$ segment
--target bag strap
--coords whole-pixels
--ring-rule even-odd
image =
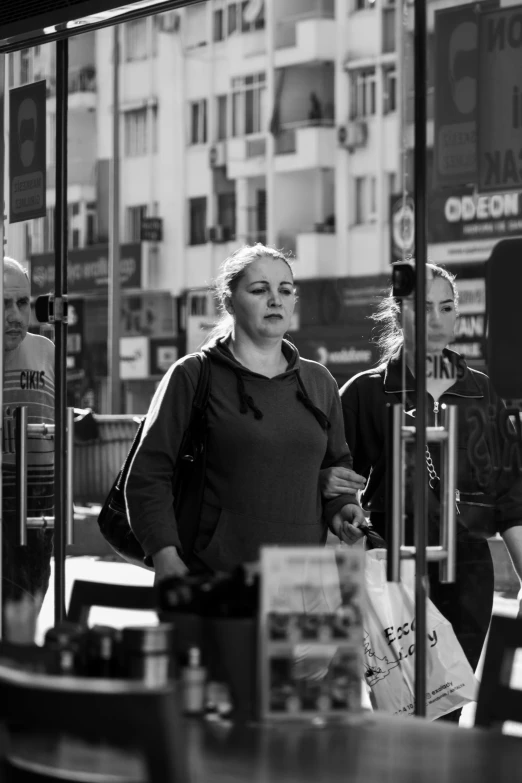
[[[196,354],[201,364],[199,376],[192,407],[199,412],[203,412],[207,406],[210,393],[210,360],[208,356],[205,352],[200,352]]]
[[[210,393],[210,359],[203,351],[196,354],[201,364],[198,382],[193,400],[191,418],[195,412],[203,413],[207,406]],[[132,461],[140,443],[146,420],[144,416],[140,422],[129,451],[127,455],[117,478],[116,488],[120,489],[125,485]]]
[[[145,425],[146,417],[144,417],[140,420],[139,425],[133,440],[132,444],[123,464],[116,481],[116,489],[120,490],[125,484],[130,467],[132,461],[140,443],[143,430]]]

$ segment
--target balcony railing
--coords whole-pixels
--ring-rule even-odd
[[[279,133],[275,138],[275,154],[279,155],[286,154],[291,154],[297,152],[297,130],[301,128],[310,127],[334,127],[334,117],[326,117],[321,119],[305,120],[285,124]]]
[[[80,68],[70,70],[68,76],[68,90],[69,94],[80,93],[91,93],[96,91],[96,71],[94,66],[84,66]],[[55,76],[47,77],[47,98],[56,95],[56,85]]]
[[[303,7],[299,14],[283,19],[277,21],[275,33],[275,49],[287,48],[296,46],[297,40],[297,24],[301,21],[309,19],[333,19],[335,15],[335,5],[334,0],[308,0],[302,3]]]

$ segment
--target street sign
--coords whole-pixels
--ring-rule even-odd
[[[42,80],[10,90],[9,174],[10,178],[10,223],[14,223],[45,216],[46,212],[46,81]]]
[[[519,6],[488,12],[480,15],[479,48],[479,80],[480,86],[479,105],[478,142],[479,192],[522,189],[522,82],[520,75],[522,68],[522,10]]]
[[[462,185],[474,183],[477,177],[476,135],[477,129],[478,26],[476,4],[471,3],[464,6],[442,9],[435,12],[435,68],[434,157],[434,179],[437,187],[458,184]]]
[[[150,241],[155,242],[162,241],[163,237],[162,222],[162,218],[156,217],[149,217],[141,216],[140,237],[141,241]]]

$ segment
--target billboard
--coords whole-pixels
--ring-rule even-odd
[[[108,285],[109,263],[109,249],[107,245],[102,245],[69,250],[67,254],[67,276],[69,293],[95,293],[101,291],[106,293]],[[31,290],[33,297],[54,290],[55,262],[54,253],[45,253],[31,256]],[[120,250],[120,275],[122,288],[141,288],[141,244],[122,244]]]
[[[437,187],[475,183],[477,179],[477,158],[476,139],[477,133],[478,27],[476,4],[471,4],[438,10],[435,14],[435,66],[434,91],[435,105],[434,128],[434,182]]]
[[[520,77],[522,66],[522,8],[518,6],[480,14],[479,54],[479,78],[480,88],[478,117],[479,121],[478,149],[479,191],[484,192],[522,188],[522,83]]]
[[[45,217],[46,213],[46,81],[43,80],[12,89],[9,93],[9,145],[10,215],[9,220],[11,224],[35,218]]]

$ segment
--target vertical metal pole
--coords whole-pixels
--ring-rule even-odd
[[[4,162],[5,157],[4,128],[5,106],[7,93],[5,89],[6,62],[7,56],[0,53],[0,252],[3,262],[4,250],[5,224],[4,219],[5,210],[4,187],[5,183],[4,178],[5,173]],[[2,478],[2,462],[4,433],[3,410],[4,353],[3,349],[4,339],[4,319],[3,316],[0,320],[0,342],[1,346],[0,355],[0,462],[0,478]],[[3,636],[3,499],[2,480],[0,480],[0,641]],[[3,302],[4,294],[3,268],[0,277],[0,302]]]
[[[19,545],[23,546],[27,545],[27,495],[28,477],[27,473],[28,465],[27,434],[28,414],[28,410],[27,406],[19,406],[15,411],[16,443],[16,485],[17,495],[16,514],[19,527]]]
[[[68,407],[66,412],[67,430],[66,436],[67,442],[66,487],[66,501],[67,505],[66,520],[66,545],[70,546],[74,544],[74,451],[74,407]]]
[[[119,171],[120,151],[119,108],[119,67],[120,61],[119,38],[119,25],[114,25],[113,30],[113,151],[111,173],[110,224],[109,251],[108,320],[109,324],[108,347],[108,382],[110,413],[117,414],[121,412],[120,355],[119,347],[120,339],[120,302],[121,298],[120,269],[120,233],[119,229],[120,207],[120,176]]]
[[[414,124],[414,184],[415,206],[415,262],[416,270],[415,315],[416,346],[415,361],[416,391],[415,485],[414,521],[415,527],[416,567],[416,644],[415,667],[415,715],[426,716],[425,696],[426,692],[426,639],[427,559],[426,555],[427,533],[427,485],[425,464],[426,432],[426,264],[427,259],[425,214],[426,178],[426,58],[427,37],[426,32],[426,0],[414,0],[415,25],[414,38],[414,97],[415,101]]]
[[[66,510],[66,378],[67,325],[63,317],[63,299],[67,294],[67,158],[68,65],[68,39],[63,39],[56,42],[56,179],[55,188],[56,196],[54,234],[55,251],[55,397],[55,508],[54,545],[55,574],[54,582],[55,624],[63,621],[65,614],[65,550],[66,532],[65,528]]]
[[[386,540],[388,544],[387,573],[387,580],[391,582],[400,582],[400,563],[401,547],[404,542],[402,533],[403,505],[402,480],[403,464],[402,457],[402,406],[398,404],[387,404],[386,452]]]

